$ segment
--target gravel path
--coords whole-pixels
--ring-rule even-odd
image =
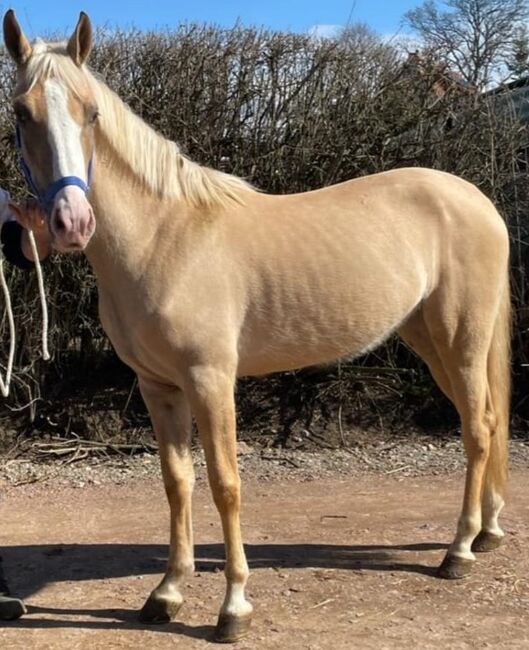
[[[366,440],[356,447],[315,452],[283,449],[252,447],[244,442],[239,442],[239,456],[240,470],[244,480],[245,474],[263,481],[291,480],[308,481],[339,476],[352,477],[367,474],[395,475],[399,477],[440,476],[462,471],[466,463],[460,440],[455,438],[423,437],[412,439],[377,436]],[[9,490],[24,484],[45,484],[52,480],[55,488],[70,486],[80,488],[90,485],[124,484],[132,478],[140,479],[152,477],[161,478],[157,454],[144,453],[132,456],[118,455],[107,457],[97,456],[81,461],[37,461],[25,458],[0,457],[0,489]],[[510,447],[511,469],[529,469],[529,441],[511,440]],[[201,450],[195,450],[195,464],[198,481],[205,478],[205,462]]]
[[[388,472],[408,465],[410,469],[381,474],[355,454],[340,453],[293,456],[281,452],[272,460],[261,460],[259,452],[242,455],[244,478],[242,527],[251,573],[247,592],[255,608],[251,634],[236,646],[238,650],[400,650],[407,648],[454,650],[520,650],[529,648],[529,534],[528,467],[512,470],[510,497],[502,519],[507,535],[503,546],[494,553],[479,556],[472,576],[462,581],[439,580],[435,573],[454,531],[463,485],[461,472],[449,473],[446,462],[456,462],[457,454],[413,447],[394,459],[390,447],[368,455]],[[0,624],[1,650],[166,650],[212,650],[217,646],[209,641],[223,595],[223,551],[219,521],[198,461],[200,477],[194,497],[196,574],[185,581],[185,603],[175,622],[155,627],[137,622],[137,613],[148,594],[161,578],[167,556],[168,510],[155,459],[147,456],[129,461],[63,466],[58,477],[15,487],[13,481],[34,477],[35,467],[21,470],[19,460],[3,469],[8,486],[0,500],[0,546],[11,588],[27,602],[28,614],[15,622]],[[428,457],[439,463],[441,475],[431,476],[419,461]],[[316,476],[336,472],[332,478]]]

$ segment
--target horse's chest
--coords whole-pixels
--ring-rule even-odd
[[[165,377],[169,371],[173,377],[177,365],[178,353],[178,346],[171,335],[172,329],[168,327],[163,317],[157,312],[149,313],[139,305],[132,305],[126,309],[121,308],[120,303],[100,295],[99,312],[102,326],[120,359],[139,374],[152,374]]]

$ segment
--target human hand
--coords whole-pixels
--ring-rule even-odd
[[[29,199],[21,204],[16,204],[12,202],[9,202],[9,207],[18,222],[27,230],[31,230],[35,232],[35,234],[42,233],[47,230],[46,218],[45,214],[37,202],[33,199]]]

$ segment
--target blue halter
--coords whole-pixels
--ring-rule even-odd
[[[70,185],[76,186],[82,189],[86,195],[91,187],[92,176],[93,158],[91,156],[88,166],[87,178],[88,182],[85,182],[82,178],[75,176],[66,176],[54,181],[43,193],[39,190],[32,176],[31,171],[24,158],[22,152],[22,146],[20,130],[18,125],[16,125],[16,145],[19,155],[19,164],[25,177],[27,183],[37,198],[43,209],[50,215],[56,194],[63,188]]]

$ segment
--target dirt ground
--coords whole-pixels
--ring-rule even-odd
[[[239,650],[327,650],[419,648],[529,648],[529,464],[519,464],[512,474],[510,499],[502,521],[507,533],[505,545],[493,554],[479,556],[473,576],[457,583],[437,579],[434,574],[451,538],[459,508],[463,482],[460,469],[435,476],[424,471],[412,477],[389,471],[325,472],[323,478],[289,473],[288,462],[282,474],[271,477],[247,470],[243,472],[244,492],[243,532],[251,571],[248,592],[256,610],[251,635],[237,645]],[[30,612],[18,622],[0,624],[1,649],[52,649],[71,650],[109,648],[198,650],[217,647],[209,641],[224,592],[223,556],[219,524],[201,471],[195,497],[196,575],[186,583],[184,604],[177,623],[151,627],[136,621],[137,611],[162,574],[167,553],[168,508],[158,476],[127,476],[121,481],[61,481],[60,477],[17,486],[0,475],[0,541],[5,569],[14,592],[24,597]]]

